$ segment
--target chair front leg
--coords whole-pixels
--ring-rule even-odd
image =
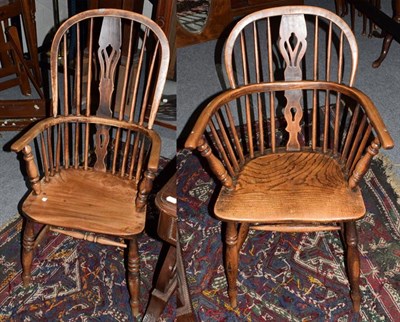
[[[228,293],[231,305],[234,309],[237,305],[237,286],[238,264],[238,252],[237,247],[238,239],[237,224],[234,222],[228,222],[227,225],[226,235],[225,242],[225,261],[227,278],[228,286]]]
[[[356,227],[355,221],[345,223],[345,234],[347,249],[347,260],[348,276],[350,284],[351,292],[351,296],[353,304],[353,308],[355,312],[358,312],[360,308],[361,296],[359,284],[360,280],[360,261],[359,254],[357,246],[358,242]]]
[[[128,257],[128,285],[130,296],[130,304],[133,316],[139,316],[139,295],[140,291],[139,274],[139,267],[140,269],[139,261],[139,257],[137,239],[135,235],[129,242]]]
[[[22,276],[24,288],[25,287],[29,286],[31,279],[31,267],[33,258],[34,246],[35,242],[34,233],[34,223],[30,219],[26,219],[25,227],[23,232],[22,253],[22,265],[23,271]]]

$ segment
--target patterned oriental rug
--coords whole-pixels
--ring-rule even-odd
[[[238,308],[232,309],[229,303],[222,256],[221,223],[211,216],[213,203],[216,197],[215,188],[215,180],[208,175],[197,155],[193,155],[185,149],[178,154],[178,170],[182,179],[178,182],[178,194],[180,201],[178,210],[181,239],[189,286],[191,292],[193,305],[200,321],[399,321],[400,311],[400,221],[399,206],[396,202],[397,197],[388,183],[380,161],[374,161],[371,169],[365,177],[362,187],[368,213],[359,223],[359,248],[361,256],[361,278],[362,302],[360,314],[353,313],[349,292],[349,285],[345,272],[343,247],[338,232],[330,233],[318,233],[288,234],[269,232],[250,232],[250,238],[244,244],[240,252],[238,286]]]
[[[17,219],[0,232],[0,321],[133,321],[129,301],[129,295],[126,282],[126,272],[125,267],[126,253],[124,249],[87,242],[55,233],[49,233],[47,238],[35,253],[32,273],[33,281],[28,289],[22,286],[20,257],[21,253],[21,231],[23,223],[22,219]],[[154,229],[148,228],[138,239],[140,259],[140,274],[141,287],[140,311],[143,315],[153,286],[153,277],[163,243],[157,237]],[[176,309],[175,300],[173,296],[162,316],[160,321],[173,321]],[[150,204],[146,227],[157,227],[158,212],[153,204]]]

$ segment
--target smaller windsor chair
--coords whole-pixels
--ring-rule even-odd
[[[12,145],[12,150],[16,152],[22,151],[32,190],[23,202],[22,210],[26,220],[23,236],[22,264],[24,285],[30,284],[33,252],[49,230],[97,243],[128,248],[128,286],[131,298],[130,303],[133,315],[139,315],[139,260],[137,236],[144,230],[147,198],[158,169],[160,150],[160,138],[152,128],[166,78],[169,60],[169,49],[167,39],[156,23],[141,15],[131,12],[115,9],[100,9],[83,12],[72,17],[62,24],[54,37],[51,49],[51,60],[52,116],[38,123]],[[44,224],[44,228],[36,235],[34,223]],[[74,50],[70,49],[69,42],[72,36],[76,39]],[[127,46],[126,56],[120,54],[122,42]],[[122,26],[128,26],[128,33],[122,33]]]

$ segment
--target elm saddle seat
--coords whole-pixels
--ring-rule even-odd
[[[135,199],[137,192],[137,188],[133,182],[107,173],[70,168],[64,169],[52,177],[49,182],[42,180],[40,196],[31,192],[23,204],[22,209],[32,220],[50,225],[117,236],[129,236],[137,234],[143,231],[145,224],[145,212],[136,210]]]
[[[223,220],[229,220],[233,221],[240,217],[242,222],[253,222],[270,224],[295,222],[322,223],[336,221],[343,221],[360,219],[365,213],[365,208],[360,189],[353,190],[348,187],[347,181],[337,161],[326,155],[310,152],[294,152],[290,153],[278,153],[261,156],[248,162],[243,168],[239,174],[233,191],[223,188],[216,202],[214,210],[217,217]]]

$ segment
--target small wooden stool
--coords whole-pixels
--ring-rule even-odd
[[[196,321],[192,308],[185,275],[185,271],[182,260],[177,228],[176,191],[176,175],[174,175],[158,193],[155,200],[156,205],[160,211],[157,231],[160,238],[167,242],[169,246],[168,252],[163,263],[154,289],[152,292],[143,322],[156,321],[163,311],[172,294],[175,292],[176,296],[177,311],[177,321],[187,322]]]

